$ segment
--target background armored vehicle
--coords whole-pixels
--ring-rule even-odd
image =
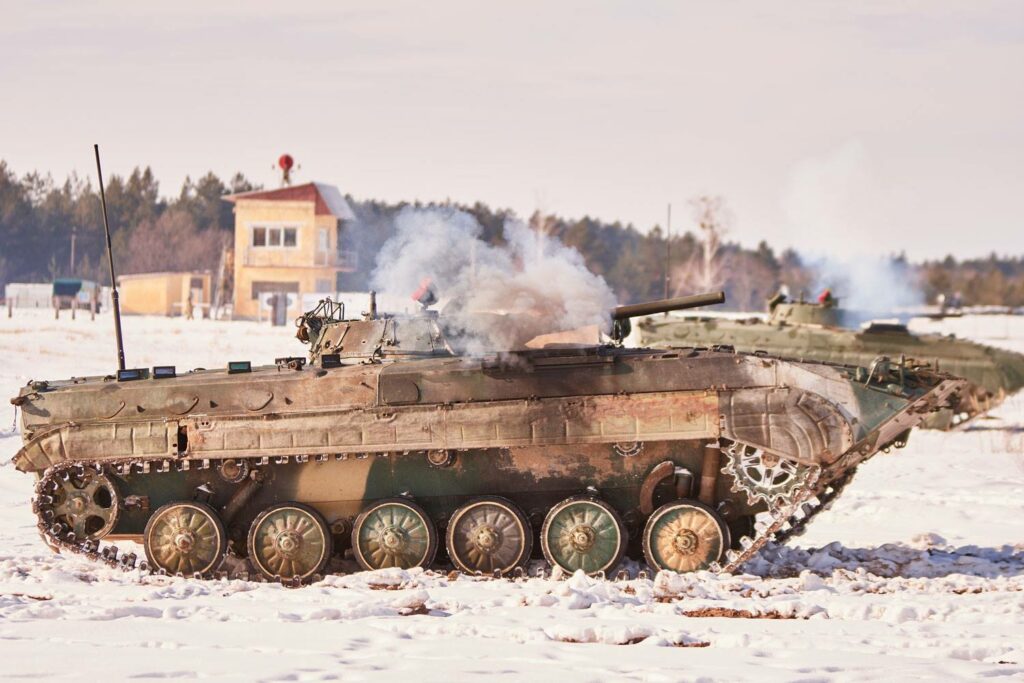
[[[446,332],[444,318],[431,311],[404,317],[377,315],[373,306],[361,319],[347,320],[343,308],[327,301],[297,321],[311,356],[284,358],[267,368],[234,361],[224,369],[178,372],[172,367],[120,371],[113,376],[30,382],[13,401],[20,409],[24,446],[13,459],[18,469],[38,476],[34,506],[44,538],[54,547],[133,566],[138,560],[99,542],[123,538],[142,542],[149,570],[206,577],[217,572],[227,554],[245,557],[263,577],[303,582],[331,569],[330,562],[347,549],[362,568],[430,566],[448,560],[461,571],[491,575],[518,574],[533,555],[543,556],[552,567],[595,574],[612,571],[627,551],[658,569],[685,571],[712,568],[733,571],[773,536],[786,537],[831,500],[858,465],[882,449],[903,444],[910,429],[957,395],[962,383],[914,363],[877,359],[867,368],[785,360],[725,350],[659,350],[567,345],[467,356]],[[720,293],[615,310],[612,319],[721,301]]]
[[[861,329],[844,329],[847,318],[835,298],[828,303],[778,301],[770,302],[769,318],[732,319],[701,317],[651,317],[637,323],[636,342],[640,346],[665,347],[681,345],[701,347],[728,345],[745,352],[761,352],[774,356],[866,366],[879,356],[897,359],[902,355],[931,363],[937,369],[968,380],[969,384],[954,407],[937,413],[924,424],[929,428],[947,429],[963,425],[1001,403],[1005,397],[1024,387],[1024,355],[948,336],[910,333],[905,325],[883,322],[868,323]]]

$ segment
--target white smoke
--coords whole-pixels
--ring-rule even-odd
[[[381,248],[370,285],[389,295],[409,297],[428,277],[444,304],[443,315],[450,343],[470,354],[515,350],[537,335],[595,326],[606,331],[610,323],[610,312],[617,300],[604,279],[588,271],[579,252],[546,235],[537,234],[520,221],[507,221],[503,229],[507,245],[494,247],[481,239],[482,228],[470,214],[451,208],[406,209],[396,217],[396,235]]]
[[[788,236],[806,264],[816,272],[815,295],[827,287],[840,298],[843,308],[861,311],[881,312],[921,304],[924,298],[908,267],[891,256],[889,243],[877,237],[899,228],[892,225],[885,208],[889,201],[889,190],[877,183],[865,146],[856,140],[850,140],[824,156],[804,159],[794,167],[782,198],[782,207],[787,219]]]
[[[805,264],[815,273],[816,279],[811,295],[815,296],[826,288],[830,289],[834,296],[839,297],[841,307],[852,312],[880,315],[897,312],[901,309],[916,307],[925,301],[907,265],[888,256],[802,256]]]

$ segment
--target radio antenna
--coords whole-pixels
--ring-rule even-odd
[[[124,370],[126,366],[123,342],[119,302],[119,296],[117,288],[108,215],[101,166],[99,149],[98,144],[94,144],[97,171],[98,177],[104,226],[112,292],[111,296],[118,358],[118,370]]]

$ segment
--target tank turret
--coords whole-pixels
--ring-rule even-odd
[[[408,315],[378,314],[374,293],[370,292],[369,310],[357,319],[346,319],[344,305],[325,299],[314,309],[296,319],[298,329],[297,338],[310,345],[310,362],[314,364],[336,364],[388,357],[452,356],[465,351],[458,342],[459,334],[452,334],[443,314],[425,307],[420,313]],[[617,343],[630,334],[630,318],[724,303],[725,293],[720,291],[619,306],[608,312],[612,323],[611,336]],[[493,321],[500,318],[502,314],[481,312],[473,315],[482,320],[486,317]],[[518,349],[494,349],[501,351]]]
[[[781,325],[817,325],[825,327],[842,327],[842,311],[838,305],[838,298],[835,303],[829,304],[801,301],[788,301],[780,302],[770,306],[769,319],[771,323]]]

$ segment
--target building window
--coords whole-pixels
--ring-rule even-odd
[[[318,250],[322,252],[328,251],[329,247],[329,236],[327,228],[321,228],[318,233]]]
[[[278,247],[293,248],[297,247],[297,227],[284,227],[286,228],[258,226],[252,228],[252,247]]]
[[[299,293],[299,282],[280,282],[258,281],[252,281],[251,299],[257,300],[261,294],[268,293]]]
[[[331,293],[331,281],[327,279],[316,279],[316,293]]]
[[[203,289],[203,278],[199,277],[191,277],[190,280],[190,289]]]

